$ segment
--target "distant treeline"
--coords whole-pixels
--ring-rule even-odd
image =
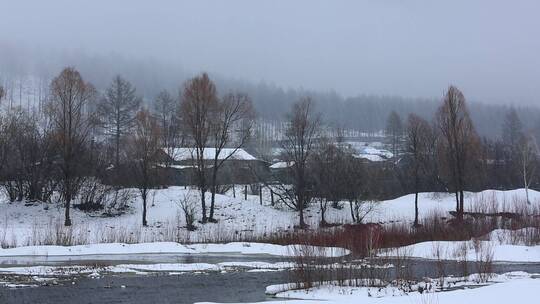
[[[36,50],[0,43],[0,84],[7,90],[5,99],[12,99],[15,105],[25,106],[40,98],[46,98],[49,82],[66,66],[73,66],[100,91],[104,91],[114,76],[121,75],[133,84],[149,106],[162,90],[168,90],[172,96],[177,98],[182,84],[194,75],[178,64],[164,64],[156,60],[147,60],[130,59],[117,54],[99,55],[90,55],[80,51],[44,53]],[[219,94],[224,94],[232,90],[239,90],[249,95],[260,118],[272,121],[282,121],[292,104],[304,96],[311,96],[323,116],[325,123],[338,127],[366,132],[376,132],[384,129],[387,118],[391,111],[396,111],[403,119],[411,112],[429,120],[432,116],[443,98],[425,99],[390,96],[361,95],[356,97],[345,98],[332,91],[326,92],[297,89],[286,89],[270,83],[257,83],[232,79],[223,75],[211,75],[219,89]],[[476,129],[480,136],[494,138],[500,135],[500,123],[511,106],[476,102],[468,100],[470,113]],[[540,133],[540,106],[516,106],[516,110],[525,128]]]
[[[293,102],[304,96],[309,95],[316,102],[318,109],[323,115],[325,122],[336,127],[359,130],[365,132],[377,132],[385,129],[386,121],[390,113],[395,110],[403,119],[410,113],[414,113],[426,119],[431,119],[436,111],[442,99],[416,99],[391,96],[380,96],[366,95],[349,98],[344,98],[334,92],[321,93],[301,90],[285,90],[273,85],[259,84],[261,85],[245,85],[243,90],[252,96],[254,105],[260,117],[272,120],[278,120],[283,118]],[[469,108],[472,120],[479,135],[492,138],[502,135],[500,125],[509,109],[514,107],[525,128],[540,133],[540,108],[533,106],[517,106],[469,102]]]

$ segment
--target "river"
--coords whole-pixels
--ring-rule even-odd
[[[82,304],[99,303],[129,303],[133,304],[144,303],[192,303],[201,301],[216,302],[245,302],[270,301],[274,299],[265,295],[265,287],[272,284],[287,283],[289,279],[287,271],[259,272],[251,272],[239,270],[225,273],[213,272],[187,273],[171,275],[167,273],[139,274],[119,274],[107,273],[96,279],[81,275],[77,275],[59,280],[57,285],[42,286],[29,288],[12,288],[0,287],[0,304],[32,304],[36,303],[51,304],[78,303]],[[115,265],[125,263],[212,263],[236,261],[257,261],[274,262],[285,261],[281,258],[263,255],[250,256],[234,255],[171,255],[161,254],[159,255],[106,256],[92,256],[63,258],[43,257],[16,257],[0,260],[0,267],[47,265]],[[435,261],[420,260],[409,260],[406,265],[415,279],[438,276]],[[499,273],[514,271],[525,271],[531,273],[540,273],[540,263],[495,263],[492,271]],[[447,262],[445,266],[446,275],[461,275],[463,267],[456,262]],[[469,272],[475,272],[475,263],[469,263]]]

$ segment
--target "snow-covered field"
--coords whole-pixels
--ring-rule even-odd
[[[286,246],[248,242],[247,239],[268,235],[275,232],[292,230],[297,221],[297,214],[283,206],[271,206],[269,193],[263,192],[263,205],[259,201],[259,197],[250,195],[246,201],[238,186],[235,199],[230,191],[225,195],[216,195],[216,217],[219,223],[197,224],[198,229],[192,233],[186,230],[178,202],[186,196],[196,197],[198,191],[175,187],[155,191],[150,197],[148,216],[149,227],[143,228],[141,224],[141,202],[137,199],[133,201],[128,212],[116,217],[104,217],[97,213],[85,213],[76,209],[72,210],[73,227],[67,230],[62,226],[63,210],[60,206],[40,203],[32,204],[0,202],[0,243],[11,248],[0,249],[0,257],[16,258],[20,256],[51,256],[62,257],[96,255],[161,254],[223,254],[292,256],[304,247]],[[527,303],[536,296],[534,292],[540,285],[540,281],[533,275],[522,273],[495,276],[487,286],[476,284],[472,278],[457,289],[443,292],[404,291],[396,287],[341,287],[329,284],[305,290],[291,290],[289,285],[269,286],[267,291],[277,298],[277,302],[296,303],[430,303],[466,303],[473,299],[481,303],[505,303],[512,301]],[[76,276],[99,278],[107,274],[124,273],[140,275],[163,272],[167,275],[179,275],[183,273],[222,273],[240,271],[257,272],[280,271],[297,267],[293,263],[283,262],[235,261],[237,262],[121,264],[110,266],[25,266],[0,268],[0,275],[16,279],[0,282],[0,286],[15,288],[39,286],[63,277]],[[494,261],[525,262],[540,262],[540,246],[525,246],[513,235],[528,231],[496,230],[480,240],[449,242],[424,242],[380,253],[382,257],[400,256],[435,259],[478,261],[489,256]],[[488,190],[481,193],[466,193],[466,211],[489,212],[512,211],[523,207],[525,190],[499,191]],[[414,195],[407,195],[396,199],[378,202],[374,211],[364,221],[386,224],[397,222],[411,223],[414,217]],[[443,215],[455,209],[455,196],[443,193],[421,193],[420,198],[420,217],[436,214]],[[341,209],[327,208],[326,221],[336,223],[350,223],[348,204],[344,201]],[[306,220],[315,229],[320,219],[318,206],[314,204],[306,211]],[[46,245],[51,242],[50,235],[69,234],[71,246]],[[317,251],[329,257],[340,257],[350,252],[339,248],[326,248]],[[526,208],[540,210],[540,192],[530,191],[531,204]]]
[[[251,195],[245,201],[240,187],[236,188],[236,199],[230,190],[226,195],[216,195],[216,217],[219,222],[202,225],[197,223],[198,229],[192,233],[183,228],[185,224],[178,202],[187,195],[195,196],[198,191],[175,187],[154,191],[150,198],[148,213],[149,227],[143,228],[141,224],[142,205],[137,198],[133,201],[128,212],[118,217],[103,217],[98,214],[89,214],[75,209],[71,210],[73,226],[69,232],[73,245],[117,242],[125,243],[172,242],[186,243],[207,242],[227,242],[248,239],[268,235],[275,232],[292,230],[297,221],[297,214],[284,206],[270,207],[270,196],[267,191],[263,192],[263,204],[259,204],[259,197]],[[62,228],[63,210],[59,204],[51,205],[40,203],[26,206],[21,202],[8,203],[5,199],[0,199],[0,242],[3,247],[12,247],[51,244],[50,236],[58,233]],[[414,217],[414,195],[407,195],[396,199],[377,202],[375,209],[364,222],[388,223],[399,221],[411,222]],[[495,203],[500,211],[509,210],[518,202],[522,202],[525,196],[523,189],[508,191],[499,191],[489,190],[478,193],[466,193],[466,210],[477,210],[479,205],[490,204],[481,208],[492,208]],[[443,215],[455,208],[455,196],[444,193],[421,193],[419,203],[420,217],[437,212]],[[347,223],[351,221],[347,202],[342,202],[342,209],[327,208],[326,221],[336,223]],[[320,220],[319,207],[315,204],[306,210],[306,220],[311,227],[317,227]],[[540,192],[529,191],[533,206],[540,206]]]
[[[329,257],[340,257],[349,254],[348,250],[342,248],[306,246],[297,246],[291,245],[285,246],[270,244],[241,242],[221,244],[197,244],[185,245],[173,242],[156,242],[154,243],[143,243],[133,244],[111,243],[68,246],[28,246],[4,249],[0,249],[0,257],[27,256],[73,256],[96,255],[115,255],[138,254],[159,254],[163,253],[172,254],[230,254],[259,255],[263,254],[287,257],[293,256],[301,252],[302,250],[315,251],[324,256]]]
[[[522,231],[496,230],[491,233],[483,240],[455,241],[438,241],[424,242],[390,250],[384,254],[392,256],[398,255],[416,258],[450,260],[461,260],[474,261],[480,258],[490,257],[491,260],[497,262],[515,262],[540,263],[540,245],[532,246],[528,246],[511,242],[511,234],[518,233]]]

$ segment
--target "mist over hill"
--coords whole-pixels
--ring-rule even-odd
[[[51,50],[33,49],[27,46],[3,42],[0,48],[0,81],[7,90],[7,103],[26,107],[46,98],[50,81],[64,66],[73,66],[80,70],[81,74],[101,92],[108,86],[115,75],[121,75],[131,82],[147,104],[151,104],[160,91],[167,90],[177,98],[185,80],[200,72],[188,69],[178,63],[168,63],[155,58],[131,57],[115,53],[103,54],[91,54],[82,50]],[[404,121],[409,113],[415,113],[428,119],[432,117],[440,103],[442,97],[424,98],[409,98],[397,96],[367,94],[349,97],[345,97],[335,91],[308,90],[303,88],[283,87],[271,82],[239,79],[216,73],[210,73],[211,77],[215,81],[220,95],[232,91],[241,91],[247,93],[252,99],[260,119],[279,122],[284,119],[292,104],[303,96],[311,96],[317,104],[318,110],[323,116],[325,123],[331,126],[369,132],[377,132],[385,128],[386,120],[391,111],[397,111]],[[515,107],[526,129],[537,129],[540,119],[540,108],[534,106],[490,103],[473,100],[469,102],[470,112],[479,134],[493,138],[500,135],[500,123],[510,107]]]

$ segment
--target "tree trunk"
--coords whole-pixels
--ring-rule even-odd
[[[418,202],[418,190],[415,190],[415,214],[414,227],[418,227],[419,225],[419,219]]]
[[[356,219],[354,214],[353,205],[353,201],[351,200],[349,200],[350,207],[350,211],[353,223],[356,223]]]
[[[306,228],[307,225],[306,224],[304,220],[304,195],[300,192],[298,196],[298,203],[299,219],[299,228],[302,229]]]
[[[463,190],[464,184],[463,179],[464,171],[462,168],[463,163],[459,157],[456,161],[457,165],[457,185],[456,189],[459,193],[459,202],[458,207],[459,205],[458,214],[458,220],[461,221],[463,220],[464,212],[464,195]]]
[[[305,224],[304,217],[304,212],[303,208],[300,208],[299,213],[299,227],[300,229],[304,229],[307,225]]]
[[[321,218],[321,226],[326,226],[327,224],[326,220],[325,219],[325,214],[326,208],[323,204],[323,198],[320,198],[320,202]]]
[[[207,221],[206,209],[205,194],[205,188],[201,186],[200,188],[201,194],[202,213],[202,223],[206,223]]]
[[[217,189],[217,161],[215,161],[213,170],[212,174],[211,185],[211,202],[210,207],[209,216],[208,220],[211,222],[214,222],[214,212],[215,200],[215,196]]]
[[[525,189],[526,199],[527,204],[530,204],[529,198],[528,187],[529,187],[527,177],[527,172],[525,163],[524,161],[523,168],[523,177],[524,185]]]
[[[65,204],[65,217],[64,226],[71,226],[72,224],[70,217],[70,207],[71,197],[71,193],[66,193]],[[70,192],[70,190],[66,191],[69,192]]]
[[[147,209],[147,195],[146,190],[144,190],[141,196],[142,196],[143,204],[142,224],[145,228],[147,225],[147,221],[146,217]]]
[[[419,225],[419,218],[418,201],[419,183],[418,170],[415,170],[415,214],[414,227],[418,227]]]
[[[116,149],[115,150],[115,171],[119,170],[119,155],[120,137],[120,129],[118,125],[117,128],[115,138]]]
[[[460,211],[461,219],[463,219],[464,211],[464,192],[461,188],[460,193]]]
[[[459,207],[460,205],[459,200],[459,196],[457,188],[455,192],[456,206],[456,213],[459,213]]]
[[[214,215],[215,198],[216,192],[216,186],[212,186],[211,189],[211,201],[208,220],[210,222],[215,222]]]
[[[260,205],[263,205],[262,194],[262,185],[259,185],[259,195]]]

